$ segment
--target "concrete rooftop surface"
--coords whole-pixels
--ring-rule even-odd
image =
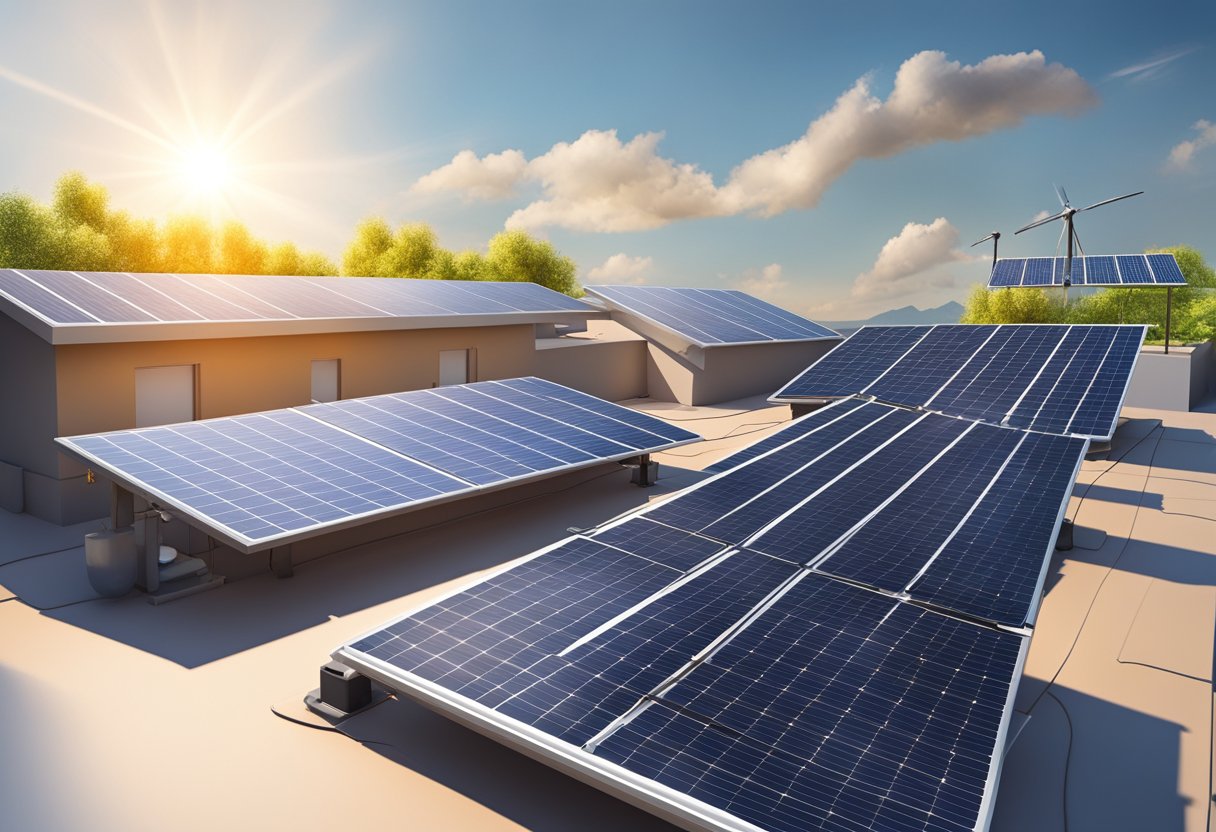
[[[291,579],[276,579],[269,570],[157,608],[135,593],[119,600],[95,600],[84,573],[82,539],[98,522],[63,528],[0,510],[0,830],[426,829],[661,830],[671,826],[405,700],[392,698],[331,730],[302,707],[302,696],[317,685],[318,667],[338,645],[464,582],[566,536],[568,527],[590,527],[699,480],[702,468],[787,422],[790,410],[756,398],[696,408],[637,399],[626,404],[703,434],[709,441],[658,454],[661,481],[651,490],[630,487],[628,471],[614,464],[583,470],[463,504],[461,518],[451,509],[417,513],[417,530],[298,564]],[[1208,830],[1212,794],[1213,634],[1216,617],[1216,414],[1126,408],[1108,459],[1085,462],[1068,513],[1077,523],[1076,546],[1053,560],[1016,708],[1029,716],[1006,755],[993,830]]]

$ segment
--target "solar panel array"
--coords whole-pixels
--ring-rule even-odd
[[[1072,258],[1070,284],[1076,286],[1172,286],[1185,285],[1186,281],[1172,253],[1159,253],[1146,255],[1088,256],[1076,256]],[[1035,258],[1003,258],[996,261],[990,275],[988,288],[1063,286],[1068,262],[1064,257],[1039,257]]]
[[[1055,535],[1087,440],[1033,433],[852,399],[815,411],[734,458],[736,464],[667,500],[541,551],[529,559],[341,647],[334,656],[434,706],[457,709],[473,721],[551,753],[704,826],[736,829],[740,821],[768,830],[842,829],[972,830],[986,824],[1017,680]]]
[[[1112,436],[1146,330],[1142,325],[941,325],[935,326],[863,327],[775,394],[772,402],[822,401],[855,395],[961,417],[1044,432],[1108,439]]]
[[[53,325],[341,319],[352,318],[568,312],[586,313],[592,310],[584,303],[529,282],[446,281],[380,278],[146,274],[0,269],[0,295]]]
[[[825,327],[739,291],[714,289],[679,288],[655,286],[597,286],[587,288],[588,294],[603,300],[613,309],[639,317],[677,334],[694,344],[704,347],[749,343],[822,340],[840,338],[839,334]]]
[[[245,551],[278,545],[352,523],[374,519],[484,489],[685,444],[700,437],[654,418],[535,377],[408,392],[165,426],[57,439],[61,445],[133,491],[192,518],[211,534]]]

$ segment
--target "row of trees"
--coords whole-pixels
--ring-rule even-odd
[[[1074,295],[1066,306],[1061,289],[1020,288],[990,291],[981,285],[972,290],[961,323],[1141,323],[1150,325],[1147,340],[1163,342],[1165,337],[1166,293],[1162,289],[1144,288],[1104,288],[1076,297],[1084,289],[1072,289]],[[1172,291],[1171,342],[1198,342],[1216,338],[1216,271],[1207,265],[1201,253],[1191,247],[1178,246],[1153,250],[1174,254],[1188,284]]]
[[[358,225],[340,268],[322,253],[302,251],[290,241],[272,245],[254,236],[244,224],[232,220],[217,227],[200,216],[173,216],[161,224],[110,207],[107,189],[74,171],[58,179],[50,205],[42,205],[23,193],[0,193],[0,267],[100,271],[300,275],[338,275],[478,280],[482,279],[532,281],[561,292],[578,293],[575,262],[557,252],[551,244],[519,231],[503,231],[490,241],[486,255],[476,251],[456,253],[440,248],[434,230],[423,224],[404,224],[394,232],[383,219],[371,218]]]

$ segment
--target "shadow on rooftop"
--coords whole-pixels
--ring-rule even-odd
[[[1081,499],[1119,504],[1150,509],[1162,510],[1164,506],[1164,498],[1162,494],[1134,489],[1127,489],[1099,484],[1089,485],[1083,482],[1076,482],[1073,488],[1073,497]]]
[[[389,701],[343,724],[343,729],[355,737],[391,745],[366,744],[366,748],[471,799],[527,829],[537,832],[606,832],[625,829],[634,832],[673,832],[676,828],[647,813],[481,735],[431,711],[409,699],[401,698]]]
[[[444,513],[417,512],[406,516],[422,528],[296,564],[294,577],[282,581],[269,573],[267,553],[237,556],[259,572],[211,591],[155,607],[137,593],[118,600],[86,603],[44,614],[192,669],[355,612],[400,600],[384,613],[385,619],[403,611],[411,603],[405,597],[507,562],[568,536],[567,527],[591,527],[705,476],[698,472],[664,465],[659,486],[644,490],[629,485],[629,472],[616,466],[583,471],[535,484],[526,501],[512,490],[485,496],[499,501],[488,508],[482,497],[463,502],[460,516],[449,506]],[[81,550],[14,565],[0,574],[0,580],[9,590],[39,606],[90,597]],[[364,539],[376,535],[376,526],[361,527]]]
[[[1041,696],[1045,681],[1026,676],[1018,695],[1018,709],[1034,706],[1031,718],[1005,757],[992,824],[992,832],[1062,832],[1066,830],[1180,830],[1186,827],[1184,814],[1190,800],[1178,791],[1182,725],[1057,685],[1051,687],[1052,696]],[[1062,814],[1067,804],[1067,823]]]

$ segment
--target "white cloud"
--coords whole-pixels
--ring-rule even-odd
[[[464,150],[457,154],[450,163],[420,178],[410,189],[419,193],[437,193],[445,191],[463,192],[469,197],[486,200],[503,199],[513,195],[517,184],[523,175],[528,163],[523,154],[517,150],[510,149],[498,154],[489,154],[481,158],[469,150]]]
[[[852,298],[861,299],[907,295],[927,289],[947,288],[954,285],[953,277],[937,268],[953,262],[975,259],[958,249],[959,231],[942,216],[928,224],[908,222],[899,234],[889,239],[880,251],[872,268],[857,277],[851,291]]]
[[[1183,141],[1173,147],[1168,158],[1167,167],[1173,170],[1180,171],[1188,168],[1196,152],[1209,146],[1216,145],[1216,124],[1202,118],[1194,124],[1193,128],[1198,134],[1195,138]]]
[[[1048,218],[1048,217],[1053,216],[1053,212],[1046,210],[1041,210],[1035,214],[1028,224],[1032,224]]]
[[[742,291],[759,298],[770,301],[779,300],[789,287],[789,282],[784,278],[782,264],[772,263],[760,269],[748,269],[736,282],[736,287]]]
[[[657,154],[661,133],[645,133],[623,143],[614,130],[589,130],[572,143],[560,143],[528,162],[517,150],[481,157],[464,150],[452,162],[423,177],[413,188],[430,194],[449,190],[477,198],[499,198],[528,181],[540,184],[542,197],[511,214],[508,227],[560,226],[577,230],[607,232],[651,229],[682,219],[750,213],[766,216],[815,205],[829,186],[860,159],[888,157],[916,146],[941,141],[956,141],[1016,126],[1029,116],[1078,112],[1097,101],[1092,87],[1071,68],[1047,63],[1041,51],[992,56],[972,66],[948,60],[943,52],[926,51],[907,59],[897,72],[891,94],[884,100],[872,94],[869,76],[858,81],[796,141],[749,158],[736,167],[722,186],[716,185],[711,175],[693,164],[678,163]]]
[[[1147,80],[1161,75],[1168,65],[1195,51],[1194,47],[1171,52],[1152,59],[1123,67],[1110,73],[1108,79],[1126,78],[1131,81]]]
[[[646,283],[654,265],[652,257],[632,257],[624,253],[619,253],[611,256],[602,264],[591,269],[586,276],[587,283],[610,284],[627,284],[638,285]]]

